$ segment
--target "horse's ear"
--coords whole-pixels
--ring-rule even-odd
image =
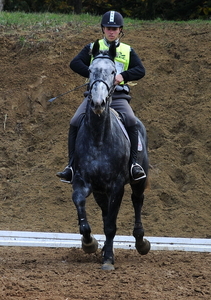
[[[93,57],[97,56],[99,53],[99,40],[97,39],[94,44],[92,49],[92,53]]]
[[[114,59],[116,56],[116,45],[115,41],[113,42],[112,42],[109,48],[109,54],[113,60],[114,60]]]

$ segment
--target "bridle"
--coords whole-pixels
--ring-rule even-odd
[[[93,81],[89,88],[89,92],[88,97],[89,100],[92,100],[92,96],[91,92],[93,87],[95,83],[100,82],[102,82],[106,87],[108,92],[108,96],[106,97],[106,101],[110,98],[114,91],[116,86],[114,83],[115,82],[116,70],[115,68],[113,83],[113,84],[110,88],[109,86],[106,81],[105,81],[102,79],[97,79]],[[113,63],[115,66],[114,60],[109,56],[104,56],[100,57],[96,56],[93,60],[94,61],[96,59],[101,59],[103,58],[110,59]]]
[[[113,84],[110,88],[108,85],[105,81],[101,79],[98,79],[94,81],[93,82],[90,87],[89,91],[89,95],[87,96],[89,96],[89,100],[93,99],[92,98],[92,96],[91,92],[94,84],[98,82],[103,82],[101,83],[105,84],[106,87],[108,92],[108,97],[107,95],[106,100],[110,98],[114,91],[116,86]]]

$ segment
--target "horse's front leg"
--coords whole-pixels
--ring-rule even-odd
[[[79,228],[80,233],[82,236],[82,246],[83,250],[87,253],[93,253],[97,251],[98,247],[98,243],[95,238],[91,235],[91,229],[89,224],[87,220],[85,204],[86,204],[86,198],[90,193],[90,189],[85,187],[77,187],[75,190],[73,185],[73,187],[74,191],[72,197],[74,203],[76,207],[78,216]]]
[[[144,198],[144,196],[142,188],[139,190],[135,190],[139,187],[138,186],[137,184],[134,189],[134,187],[132,187],[133,191],[131,198],[132,199],[135,215],[135,223],[133,233],[134,238],[135,236],[136,241],[135,245],[138,252],[142,255],[143,255],[147,254],[150,250],[150,242],[146,239],[144,239],[144,229],[141,220],[141,214]]]

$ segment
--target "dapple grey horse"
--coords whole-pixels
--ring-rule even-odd
[[[72,198],[77,210],[80,233],[82,236],[82,247],[85,252],[90,253],[96,252],[98,245],[97,241],[91,234],[91,229],[87,219],[85,204],[88,196],[93,193],[95,199],[102,211],[103,225],[104,223],[105,243],[103,249],[103,254],[102,269],[107,270],[114,270],[114,261],[113,242],[116,232],[116,221],[124,192],[124,188],[126,184],[130,183],[132,191],[131,197],[135,214],[135,222],[133,232],[136,242],[136,248],[139,253],[143,255],[148,253],[150,249],[150,244],[148,240],[144,239],[144,231],[141,220],[141,211],[144,199],[144,193],[147,183],[147,177],[135,182],[131,181],[129,169],[130,147],[130,143],[119,123],[116,114],[110,109],[109,105],[112,100],[112,94],[115,88],[114,83],[116,72],[114,60],[116,53],[116,48],[114,44],[110,46],[109,51],[100,52],[98,41],[96,41],[92,49],[93,60],[90,66],[89,97],[85,116],[78,131],[75,148],[73,190]],[[144,125],[137,119],[142,150],[138,154],[138,163],[144,168],[146,175],[148,172],[147,137]]]

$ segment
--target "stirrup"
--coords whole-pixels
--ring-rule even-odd
[[[63,172],[60,172],[56,174],[60,179],[61,182],[66,183],[72,184],[74,175],[74,172],[72,166],[67,166],[64,170]],[[59,176],[59,174],[65,172],[65,170],[67,170],[71,172],[71,180],[66,180],[65,177],[63,177]]]
[[[64,179],[60,179],[61,182],[65,183],[72,184],[73,180],[69,181],[68,181]]]
[[[146,178],[146,174],[142,166],[137,163],[131,165],[130,173],[133,180],[136,181]],[[139,176],[141,177],[135,178],[133,176],[133,171],[132,173],[133,167],[134,167],[137,166],[141,169],[143,175]]]

